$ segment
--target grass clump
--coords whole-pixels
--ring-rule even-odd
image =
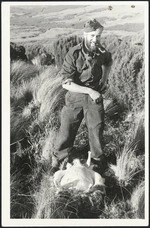
[[[40,116],[41,120],[43,120],[48,116],[49,116],[55,112],[57,113],[63,106],[64,104],[64,96],[66,91],[62,88],[61,84],[62,80],[59,74],[57,69],[53,67],[52,67],[43,72],[40,76],[41,82],[40,80],[40,85],[35,92],[35,102],[38,104],[40,104]]]
[[[28,81],[33,78],[37,76],[39,72],[39,71],[36,66],[32,65],[32,64],[21,61],[16,61],[12,63],[10,69],[11,73],[10,74],[10,81],[14,84],[12,85],[17,85],[21,83],[23,81]]]
[[[115,175],[120,183],[126,186],[131,185],[132,182],[133,186],[137,181],[140,175],[141,176],[144,172],[144,148],[145,143],[144,136],[144,126],[143,111],[139,114],[141,115],[134,116],[134,122],[131,123],[129,129],[127,133],[128,133],[125,140],[126,140],[124,147],[122,151],[116,153],[117,158],[116,159],[116,165],[110,165],[110,168],[114,171]]]
[[[140,182],[139,182],[135,188],[134,189],[131,196],[130,203],[132,208],[134,212],[134,217],[137,218],[144,219],[145,215],[145,182],[144,180]]]
[[[105,200],[105,204],[104,204],[105,206],[102,213],[99,217],[101,219],[132,219],[134,215],[133,211],[132,210],[128,204],[128,203],[123,200],[116,201],[118,202],[112,201],[110,203],[110,200],[106,198]]]
[[[18,147],[16,151],[17,152],[11,153],[10,167],[10,183],[11,193],[10,198],[11,196],[10,204],[11,202],[10,209],[10,214],[11,218],[31,218],[34,208],[34,203],[32,195],[30,191],[32,187],[31,176],[32,171],[35,166],[35,161],[33,155],[27,150],[23,150],[18,145]]]
[[[102,212],[103,204],[103,200],[104,196],[102,195],[101,191],[98,190],[92,193],[85,193],[74,190],[61,189],[57,190],[53,183],[53,179],[48,173],[43,176],[41,184],[39,191],[35,193],[35,205],[36,211],[33,217],[36,218],[98,218],[98,215]]]

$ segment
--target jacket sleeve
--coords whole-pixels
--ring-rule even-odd
[[[72,51],[70,50],[69,50],[65,57],[63,65],[61,70],[60,73],[62,77],[62,84],[63,84],[74,81],[75,76],[76,72],[76,70],[75,61],[76,61]]]
[[[112,60],[112,54],[110,52],[106,51],[104,55],[104,58],[103,65],[107,67],[111,66],[113,61]]]

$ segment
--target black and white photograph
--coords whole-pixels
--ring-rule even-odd
[[[112,1],[41,2],[2,2],[2,220],[3,225],[42,226],[123,226],[127,225],[134,226],[148,225],[149,200],[148,195],[148,167],[149,154],[148,147],[148,57],[148,1]]]

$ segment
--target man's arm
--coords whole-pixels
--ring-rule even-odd
[[[95,101],[100,97],[100,93],[88,87],[81,86],[71,81],[67,81],[63,83],[62,86],[63,88],[72,92],[82,93],[83,94],[87,94]]]
[[[100,81],[100,85],[102,93],[107,87],[107,84],[108,78],[111,68],[111,67],[113,63],[112,56],[110,52],[106,51],[104,55],[104,61],[102,67],[102,77]]]
[[[106,88],[107,84],[107,82],[111,68],[111,64],[110,66],[106,66],[102,65],[102,70],[103,74],[102,75],[102,79],[100,81],[101,91],[102,91]]]
[[[106,84],[108,79],[109,74],[111,69],[111,64],[110,66],[106,66],[102,65],[102,72],[103,70],[102,79],[101,80],[103,84]]]

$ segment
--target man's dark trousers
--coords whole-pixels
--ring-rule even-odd
[[[90,150],[92,153],[92,157],[95,158],[99,157],[103,153],[102,148],[103,134],[104,124],[104,113],[103,100],[102,96],[100,97],[98,105],[93,101],[89,95],[85,94],[77,93],[68,91],[65,97],[65,101],[66,105],[63,108],[61,114],[61,125],[60,130],[58,136],[56,140],[55,148],[58,153],[57,154],[58,158],[62,158],[67,156],[68,154],[69,149],[73,146],[76,135],[79,127],[84,116],[88,130],[88,134],[89,140]]]

